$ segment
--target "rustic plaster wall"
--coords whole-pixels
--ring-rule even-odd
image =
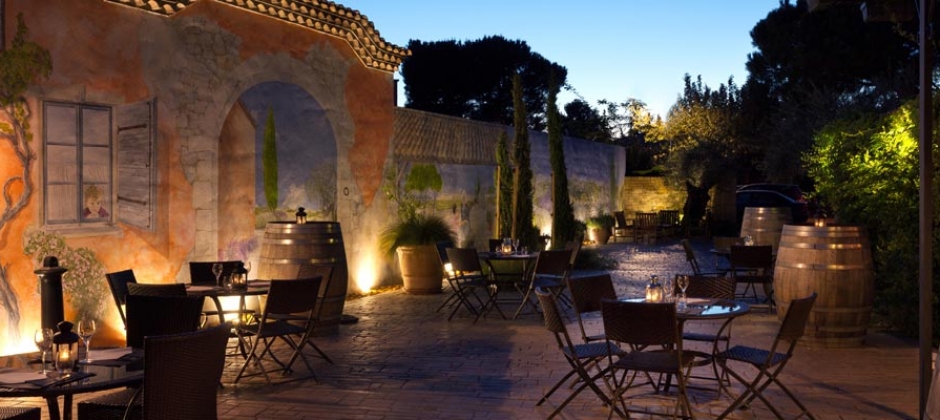
[[[367,247],[357,246],[375,231],[360,235],[363,226],[372,226],[383,220],[387,210],[374,208],[392,129],[392,74],[364,67],[345,41],[214,1],[199,1],[170,18],[100,0],[5,0],[8,29],[22,11],[33,39],[51,51],[54,73],[30,93],[34,113],[31,122],[36,139],[42,139],[39,100],[53,99],[119,105],[155,98],[157,103],[157,222],[152,232],[117,223],[114,231],[105,235],[67,236],[69,246],[90,248],[109,272],[132,267],[141,281],[167,282],[188,280],[187,261],[219,258],[225,238],[245,235],[241,222],[223,227],[219,212],[244,211],[254,203],[219,200],[219,189],[232,187],[221,179],[220,156],[232,157],[242,152],[231,144],[219,145],[242,135],[236,123],[225,132],[226,122],[242,93],[256,84],[272,81],[291,83],[308,92],[324,109],[336,139],[338,207],[337,218],[342,224],[351,268]],[[0,324],[0,328],[32,331],[39,321],[33,262],[23,252],[22,236],[29,230],[41,228],[41,193],[35,193],[22,216],[6,227],[0,238],[0,262],[10,265],[8,272],[21,301],[22,323],[18,326]],[[116,311],[102,334],[104,342],[121,334],[115,326]],[[5,168],[14,166],[7,150],[0,146],[0,160]],[[29,349],[29,342],[0,347],[0,352]],[[37,163],[33,179],[41,186],[41,166]],[[9,177],[6,168],[0,175]]]

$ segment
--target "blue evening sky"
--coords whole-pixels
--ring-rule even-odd
[[[536,52],[568,69],[568,83],[594,107],[600,99],[622,102],[630,97],[646,102],[651,112],[664,116],[683,90],[683,74],[701,75],[704,83],[714,88],[733,77],[737,86],[743,86],[747,77],[745,66],[748,54],[754,50],[749,31],[771,11],[779,7],[780,0],[589,0],[570,1],[549,0],[339,0],[340,4],[357,10],[369,18],[386,41],[405,47],[410,39],[433,41],[450,39],[473,40],[489,35],[501,35],[509,39],[524,40]],[[571,92],[563,92],[559,99],[560,107],[576,98]],[[404,93],[400,88],[399,105],[404,105]]]

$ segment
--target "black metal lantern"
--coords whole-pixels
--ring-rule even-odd
[[[59,332],[53,335],[53,339],[52,352],[56,368],[63,375],[70,373],[74,370],[75,364],[78,359],[79,343],[79,335],[73,332],[73,323],[66,321],[62,321],[57,325]]]
[[[296,223],[299,224],[306,224],[307,220],[307,215],[304,208],[303,207],[299,207],[298,211],[296,213]]]
[[[244,263],[239,261],[236,266],[232,273],[231,278],[231,287],[234,289],[243,289],[247,288],[248,278],[248,271],[245,267]]]

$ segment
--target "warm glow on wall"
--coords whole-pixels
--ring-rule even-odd
[[[377,259],[375,253],[372,251],[367,251],[361,255],[358,261],[355,278],[356,285],[359,289],[361,293],[368,293],[376,284],[378,276],[377,272],[378,268]]]

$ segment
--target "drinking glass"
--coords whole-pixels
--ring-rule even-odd
[[[214,263],[211,268],[212,272],[216,279],[216,282],[218,286],[222,286],[220,278],[223,270],[223,266],[222,263]]]
[[[514,253],[518,252],[518,247],[519,249],[520,242],[519,238],[513,238],[512,241],[512,245],[513,251]]]
[[[52,347],[52,340],[54,333],[51,328],[40,328],[35,331],[34,336],[34,341],[37,347],[41,351],[42,374],[47,374],[46,365],[46,356]]]
[[[689,276],[685,275],[681,275],[677,277],[677,284],[680,289],[682,294],[685,295],[687,287],[689,286],[689,280],[690,282]]]
[[[248,280],[249,279],[248,274],[250,274],[252,267],[251,261],[247,260],[244,262],[244,266],[246,270],[246,280]]]
[[[674,287],[671,280],[667,277],[664,283],[664,301],[668,302],[672,302],[674,297],[674,291],[675,293]]]
[[[81,319],[78,324],[78,333],[82,340],[85,346],[85,358],[83,361],[87,363],[91,361],[90,354],[90,343],[92,338],[96,331],[96,322],[92,319]]]

